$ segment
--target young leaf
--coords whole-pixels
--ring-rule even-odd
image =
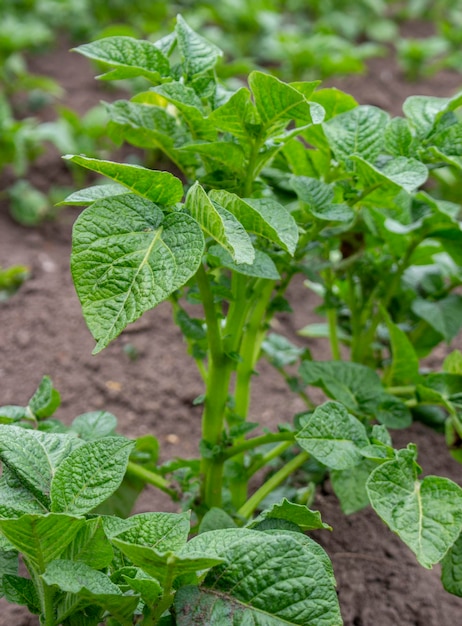
[[[58,608],[60,624],[70,614],[90,604],[97,604],[108,611],[125,626],[130,626],[133,622],[133,613],[137,607],[139,598],[132,595],[123,595],[118,586],[111,582],[107,574],[93,569],[84,563],[65,560],[55,560],[48,565],[42,579],[50,586],[56,585],[62,591],[72,594],[72,600],[62,607]]]
[[[373,162],[382,150],[384,133],[389,118],[388,114],[374,106],[362,105],[334,117],[322,125],[331,148],[336,158],[343,161],[348,159],[353,155],[360,155],[365,160]]]
[[[369,444],[365,428],[354,416],[348,413],[344,406],[336,402],[328,402],[316,408],[314,412],[309,416],[304,426],[295,436],[296,440],[302,448],[311,454],[319,461],[330,468],[342,470],[353,467],[362,461],[360,449]]]
[[[28,559],[36,571],[43,572],[48,563],[60,556],[84,524],[85,520],[59,513],[50,513],[46,515],[24,515],[17,519],[6,519],[0,520],[0,530],[16,549]]]
[[[261,72],[254,71],[249,76],[249,84],[253,93],[257,110],[264,125],[267,136],[277,135],[285,128],[289,121],[295,120],[304,125],[317,124],[321,123],[324,117],[324,109],[317,103],[309,102],[301,92],[288,84],[281,81],[275,77]]]
[[[191,79],[195,75],[203,73],[214,68],[218,60],[223,54],[220,49],[199,35],[191,29],[182,17],[178,14],[175,31],[177,36],[178,47],[183,60],[183,65],[187,75]]]
[[[203,188],[196,182],[188,192],[185,203],[185,207],[200,225],[207,235],[213,238],[228,251],[236,263],[243,263],[252,264],[255,257],[255,251],[249,236],[240,222],[235,218],[233,214],[209,198]]]
[[[298,239],[298,230],[296,222],[286,208],[271,198],[244,199],[225,190],[212,190],[209,195],[210,199],[226,209],[236,217],[246,230],[267,239],[293,255],[295,251]]]
[[[89,513],[99,504],[108,498],[119,486],[124,476],[130,452],[135,443],[121,437],[106,437],[85,443],[71,453],[58,467],[51,484],[51,506],[53,511],[77,515]]]
[[[131,165],[102,160],[75,155],[68,155],[63,157],[86,168],[108,177],[123,185],[136,194],[152,202],[164,205],[173,205],[181,201],[183,194],[183,186],[180,180],[168,172],[147,169],[138,165]]]
[[[147,310],[154,307],[186,282],[196,271],[200,263],[204,247],[203,235],[197,223],[187,214],[176,212],[165,217],[156,205],[135,196],[130,195],[108,200],[97,201],[82,213],[74,226],[74,240],[71,261],[71,268],[78,295],[82,304],[84,316],[91,332],[97,341],[95,353],[100,351],[130,323],[136,320]]]
[[[306,531],[318,529],[332,529],[329,525],[322,522],[320,511],[312,511],[306,506],[297,504],[289,501],[285,497],[279,503],[275,503],[268,509],[264,511],[247,526],[253,528],[257,527],[260,522],[264,520],[274,519],[279,520],[287,520],[297,525],[302,531]]]
[[[422,565],[428,568],[440,561],[460,534],[462,527],[462,488],[447,478],[428,476],[421,481],[417,479],[418,467],[411,455],[402,455],[391,461],[385,462],[373,471],[367,483],[367,490],[372,507],[390,528],[394,532],[408,545]]]
[[[144,76],[154,82],[158,82],[160,78],[170,76],[170,66],[168,60],[156,45],[148,41],[121,36],[103,38],[91,43],[79,46],[76,51],[89,58],[107,64],[117,71],[108,74],[108,78],[115,78],[119,79],[137,76]]]
[[[29,408],[36,417],[38,419],[43,419],[52,415],[60,405],[61,401],[60,395],[58,391],[54,389],[50,377],[44,376],[37,390],[29,401]]]

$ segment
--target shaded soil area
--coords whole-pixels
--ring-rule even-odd
[[[11,221],[5,201],[0,207],[0,265],[27,264],[32,275],[14,297],[0,305],[0,404],[25,404],[45,374],[49,374],[62,396],[62,404],[56,416],[67,422],[85,411],[104,409],[118,416],[121,432],[131,437],[153,432],[160,440],[162,460],[176,456],[196,456],[200,432],[200,409],[191,403],[202,391],[201,379],[189,362],[180,333],[171,321],[170,307],[165,303],[146,314],[97,357],[90,356],[94,343],[84,323],[69,271],[69,261],[72,225],[79,211],[73,208],[64,209],[56,220],[33,230],[22,227]],[[418,565],[413,555],[370,509],[348,517],[343,516],[328,484],[317,497],[315,505],[334,530],[316,533],[316,537],[329,553],[334,565],[345,626],[453,626],[462,622],[462,599],[447,594],[440,584],[438,566],[429,572]],[[378,60],[371,63],[369,77],[353,77],[328,82],[356,96],[360,103],[376,104],[398,116],[405,97],[414,94],[452,95],[462,84],[460,75],[446,72],[420,84],[407,84],[390,61]],[[102,92],[87,61],[77,55],[68,53],[63,43],[57,52],[34,60],[33,70],[56,78],[66,91],[65,102],[82,113],[102,99],[111,99],[111,94]],[[255,381],[250,419],[274,428],[277,423],[291,421],[294,414],[305,406],[288,391],[285,384],[267,363],[262,363]],[[404,446],[410,441],[417,443],[425,474],[440,474],[462,483],[461,467],[451,460],[441,437],[416,423],[409,431],[394,433],[395,445]],[[275,329],[295,339],[297,329],[314,320],[313,299],[299,281],[289,292],[295,315],[278,318]],[[66,165],[51,151],[39,160],[32,173],[32,182],[44,190],[51,184],[70,184]],[[22,609],[11,607],[2,600],[0,604],[0,626],[37,624],[36,618],[28,618]],[[171,502],[148,488],[138,504],[138,510],[175,510]],[[307,340],[306,345],[321,359],[331,358],[322,343]]]

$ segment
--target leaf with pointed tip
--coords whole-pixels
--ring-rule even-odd
[[[262,532],[245,529],[222,529],[201,534],[189,542],[190,549],[200,551],[206,548],[224,559],[224,563],[215,567],[210,571],[201,587],[183,587],[177,593],[175,604],[178,625],[182,626],[209,623],[219,623],[224,626],[247,623],[262,626],[281,626],[291,624],[325,626],[338,626],[342,623],[330,564],[326,555],[318,545],[300,533],[285,531]]]
[[[206,234],[214,239],[229,252],[235,262],[252,264],[255,257],[255,250],[249,236],[240,221],[230,212],[211,199],[197,181],[188,192],[185,203],[186,208],[192,216],[200,225]]]
[[[63,559],[76,562],[82,562],[95,569],[102,569],[108,566],[111,562],[114,556],[111,545],[104,532],[101,518],[96,517],[91,519],[86,520],[85,524],[78,532],[73,540],[61,555]]]
[[[216,169],[221,168],[242,174],[244,170],[245,158],[245,153],[241,146],[236,143],[227,141],[215,142],[212,141],[208,142],[187,144],[181,148],[184,151],[191,152],[199,155],[204,158],[205,164],[212,163]]]
[[[113,435],[117,426],[117,418],[111,413],[107,411],[95,411],[82,414],[76,417],[71,424],[71,430],[79,435],[81,439],[88,441],[97,439],[111,435]]]
[[[381,195],[385,193],[396,196],[402,189],[411,193],[425,183],[428,177],[428,171],[425,165],[415,159],[403,157],[398,157],[388,162],[380,169],[376,167],[369,162],[360,157],[354,155],[350,159],[355,162],[356,172],[362,185],[366,190],[370,188],[378,188]]]
[[[23,606],[27,606],[28,610],[33,614],[40,614],[41,612],[40,600],[32,580],[28,579],[12,574],[6,574],[3,579],[3,585],[5,592],[5,597],[9,602]]]
[[[114,184],[95,185],[73,193],[68,196],[61,202],[57,205],[87,205],[101,199],[108,198],[129,193],[129,192],[125,186],[114,183]]]
[[[180,201],[183,196],[183,186],[180,180],[168,172],[147,169],[138,165],[132,165],[97,159],[76,155],[68,155],[63,157],[86,168],[108,177],[123,185],[136,194],[153,202],[163,205],[172,205]]]
[[[255,258],[253,264],[241,263],[235,263],[230,255],[225,249],[217,245],[209,247],[208,254],[212,257],[219,260],[221,266],[244,275],[272,280],[278,280],[280,275],[271,257],[259,250],[255,250]]]
[[[49,509],[33,493],[33,492],[23,485],[19,479],[4,465],[2,471],[2,475],[0,478],[0,518],[15,518],[27,513],[34,514],[45,514]]]
[[[253,93],[256,107],[266,131],[267,136],[278,135],[292,119],[303,125],[320,124],[324,117],[324,109],[317,103],[309,102],[301,91],[281,81],[275,77],[255,70],[249,76],[249,84]]]
[[[305,424],[295,437],[299,445],[322,463],[330,468],[341,470],[353,467],[362,461],[361,448],[369,444],[369,442],[364,425],[352,415],[348,413],[344,406],[336,402],[327,402],[317,408],[308,418]]]
[[[448,343],[458,334],[462,326],[462,296],[455,294],[449,294],[446,298],[433,302],[419,298],[416,298],[412,303],[412,311],[419,317],[423,319],[439,333],[440,333]]]
[[[388,114],[376,107],[368,105],[362,105],[338,115],[323,124],[323,128],[331,149],[338,160],[347,160],[353,155],[359,155],[368,161],[374,161],[381,151],[383,146],[383,133],[389,118]]]
[[[89,58],[108,65],[116,71],[108,74],[108,78],[130,78],[136,76],[143,76],[157,83],[161,77],[166,77],[170,75],[170,66],[168,60],[157,46],[147,40],[139,40],[124,36],[114,36],[100,39],[94,42],[79,46],[76,51]]]
[[[49,513],[45,515],[34,515],[26,514],[17,519],[0,519],[0,530],[13,546],[29,560],[36,571],[43,572],[48,563],[60,556],[84,524],[86,520],[59,513]]]
[[[125,528],[122,525],[119,529],[107,530],[108,535],[111,539],[116,537],[126,542],[148,547],[154,548],[160,553],[171,551],[179,550],[186,544],[190,528],[190,513],[186,512],[178,514],[172,513],[147,512],[128,517],[129,527]]]
[[[131,625],[133,621],[133,614],[138,604],[139,597],[131,595],[124,595],[117,585],[111,582],[107,574],[96,570],[81,562],[74,562],[62,559],[52,561],[41,576],[48,586],[58,586],[60,590],[70,594],[57,609],[60,624],[68,615],[90,604],[96,604],[104,608],[125,626]]]
[[[417,477],[420,469],[412,458],[403,455],[392,461],[385,462],[373,471],[367,483],[367,490],[372,507],[393,532],[397,533],[415,554],[419,562],[425,567],[429,568],[440,561],[459,536],[462,528],[462,488],[447,478],[427,476],[420,482]]]
[[[219,48],[193,31],[188,25],[182,17],[178,15],[175,29],[178,47],[183,60],[183,65],[189,78],[205,72],[214,68],[218,60],[223,54]]]
[[[333,203],[334,195],[334,191],[333,187],[317,179],[303,176],[294,176],[290,178],[290,183],[300,200],[308,205],[309,211],[316,217],[323,220],[347,222],[351,221],[355,215],[354,211],[347,205]]]
[[[18,572],[19,563],[18,558],[18,553],[14,550],[5,550],[0,547],[0,598],[5,595],[4,584],[4,575],[11,575],[16,576]]]
[[[412,152],[411,148],[413,141],[413,137],[407,120],[401,117],[397,117],[392,119],[391,119],[385,129],[384,139],[385,141],[385,149],[392,155],[396,157],[410,157]]]
[[[442,98],[431,96],[411,96],[406,99],[403,105],[403,111],[416,131],[418,137],[422,139],[428,136],[434,128],[437,123],[445,112],[451,111],[460,106],[460,93],[452,98]]]
[[[216,202],[234,215],[248,232],[256,234],[278,245],[292,255],[294,254],[298,240],[298,230],[296,222],[284,206],[270,198],[249,198],[243,199],[236,195],[225,190],[212,190],[209,195],[212,201]]]
[[[284,497],[280,502],[273,504],[270,508],[265,510],[256,518],[250,522],[247,527],[252,528],[256,527],[261,521],[270,519],[285,520],[289,521],[297,525],[302,531],[306,531],[318,529],[332,529],[329,525],[322,522],[320,511],[312,511],[307,506],[294,503],[289,501]]]
[[[124,476],[128,462],[129,454],[136,443],[121,437],[105,437],[105,438],[87,442],[76,449],[60,464],[54,475],[51,485],[51,506],[53,511],[79,515],[88,513],[105,500],[118,488]]]
[[[244,150],[246,147],[246,143],[253,134],[252,130],[255,130],[258,126],[257,113],[251,101],[249,89],[241,88],[233,94],[229,100],[209,114],[209,120],[214,124],[216,128],[224,132],[229,133],[241,140]]]
[[[198,225],[187,213],[174,212],[164,217],[158,206],[135,196],[129,195],[96,202],[80,215],[74,226],[73,247],[71,266],[74,281],[88,327],[98,342],[94,352],[99,352],[129,324],[137,319],[146,311],[154,307],[187,282],[195,273],[201,261],[205,241]]]
[[[36,391],[28,403],[30,409],[37,419],[43,419],[52,415],[60,405],[61,401],[59,392],[55,389],[49,376],[44,376],[41,381]]]
[[[28,430],[14,426],[0,426],[0,459],[19,481],[22,487],[26,489],[42,507],[48,508],[50,504],[50,494],[51,482],[57,468],[64,459],[77,447],[81,445],[80,441],[72,436]]]

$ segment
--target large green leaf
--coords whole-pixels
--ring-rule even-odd
[[[301,91],[281,81],[275,77],[255,70],[249,76],[249,84],[253,93],[257,110],[264,125],[267,136],[278,134],[285,128],[289,121],[294,120],[304,125],[317,124],[321,123],[324,117],[324,109],[317,103],[309,102]]]
[[[183,213],[175,212],[164,217],[158,206],[135,196],[130,195],[96,202],[83,212],[75,223],[71,267],[76,289],[82,304],[83,314],[91,332],[98,342],[94,352],[99,352],[129,324],[137,319],[147,310],[156,306],[193,276],[200,264],[204,247],[204,239],[201,231],[194,219]]]
[[[270,198],[243,199],[236,195],[225,190],[212,190],[209,195],[211,199],[232,213],[244,227],[247,231],[265,238],[272,242],[277,244],[293,256],[298,239],[298,230],[295,220],[285,207],[274,200]]]
[[[108,78],[116,79],[144,76],[154,82],[158,82],[161,78],[170,75],[170,66],[168,60],[154,43],[123,36],[114,36],[100,39],[94,42],[79,46],[76,50],[80,53],[89,58],[108,65],[115,70],[107,75]]]
[[[405,157],[398,157],[388,162],[379,169],[363,158],[353,155],[352,158],[356,166],[356,172],[362,185],[366,190],[372,188],[378,188],[381,194],[393,195],[395,196],[403,189],[408,192],[412,192],[425,183],[428,177],[428,171],[425,165],[415,159],[409,159]]]
[[[356,465],[362,461],[361,448],[367,446],[369,442],[364,425],[346,410],[344,406],[336,402],[326,402],[309,415],[303,427],[296,435],[296,440],[301,447],[322,463],[330,468],[340,470],[347,469]]]
[[[116,182],[126,187],[136,194],[156,203],[163,205],[172,205],[180,201],[183,196],[183,186],[180,180],[168,172],[148,169],[137,165],[132,165],[74,155],[68,155],[65,158],[79,165],[112,179]]]
[[[0,479],[0,517],[5,518],[15,518],[27,513],[34,514],[43,514],[47,512],[49,504],[42,504],[42,498],[38,499],[31,490],[30,490],[4,465],[2,471],[2,475]]]
[[[403,105],[403,110],[406,116],[414,128],[418,137],[422,139],[428,136],[434,128],[436,123],[441,119],[445,112],[452,111],[460,105],[461,99],[460,93],[452,98],[442,98],[431,96],[411,96],[406,99]]]
[[[51,505],[53,511],[79,515],[88,513],[111,495],[121,483],[127,467],[129,454],[136,443],[121,437],[105,437],[105,438],[87,442],[75,450],[61,463],[56,471],[51,484]]]
[[[241,222],[229,211],[216,202],[210,199],[199,183],[195,183],[188,192],[186,199],[185,206],[207,235],[211,237],[226,249],[236,263],[243,263],[252,264],[255,257],[255,251],[249,236]]]
[[[222,51],[216,46],[199,35],[191,29],[182,17],[178,14],[175,32],[176,32],[178,48],[182,57],[184,67],[189,78],[198,74],[203,73],[214,68],[218,60],[222,55]]]
[[[92,568],[82,562],[76,562],[60,559],[50,563],[42,577],[48,585],[57,587],[68,594],[58,607],[59,624],[69,615],[90,604],[96,604],[107,610],[125,626],[133,624],[133,614],[138,604],[139,597],[132,595],[124,595],[117,585],[111,582],[108,575]]]
[[[369,161],[373,162],[383,149],[384,131],[389,119],[388,114],[374,106],[362,105],[340,114],[323,124],[324,131],[327,137],[330,147],[338,160],[347,160],[353,155],[358,155]]]
[[[0,520],[0,530],[16,549],[28,559],[36,571],[43,572],[48,563],[60,556],[84,524],[86,520],[59,513],[50,513],[46,515],[24,515],[17,519],[6,519]]]
[[[385,462],[373,471],[367,483],[367,490],[372,507],[385,522],[409,547],[423,566],[428,568],[440,561],[458,537],[462,528],[462,488],[447,478],[428,476],[421,481],[417,478],[419,469],[410,453],[399,455],[395,460]]]
[[[224,529],[203,533],[187,544],[199,553],[206,548],[224,559],[224,563],[215,567],[210,571],[201,587],[185,587],[179,590],[175,599],[178,626],[209,624],[218,624],[225,626],[239,624],[249,624],[261,626],[285,626],[290,624],[308,626],[338,626],[342,623],[329,561],[320,547],[303,534],[286,531],[261,532],[243,529]]]

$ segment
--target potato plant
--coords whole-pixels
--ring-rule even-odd
[[[284,499],[268,508],[260,507],[264,499],[310,461],[329,473],[346,513],[370,504],[387,525],[410,547],[424,568],[443,561],[443,584],[460,595],[462,489],[446,477],[420,477],[416,446],[394,449],[389,429],[406,427],[417,409],[432,407],[443,413],[455,449],[460,432],[461,357],[455,353],[445,364],[446,372],[423,376],[411,338],[421,321],[434,329],[439,341],[455,322],[450,311],[442,328],[428,310],[452,311],[459,301],[451,291],[459,282],[452,261],[457,259],[460,231],[457,206],[422,190],[434,168],[460,168],[460,124],[456,111],[462,99],[411,97],[404,106],[405,117],[392,119],[377,107],[357,105],[352,97],[334,89],[319,89],[319,81],[287,83],[260,71],[250,73],[247,85],[230,91],[216,79],[215,67],[222,52],[198,34],[179,16],[173,33],[154,44],[125,37],[105,38],[77,49],[107,67],[106,79],[145,78],[151,86],[134,97],[107,105],[112,135],[142,148],[162,150],[180,174],[76,155],[70,161],[111,179],[111,183],[85,189],[70,196],[67,203],[88,204],[74,225],[71,270],[84,315],[99,352],[145,312],[166,299],[204,382],[202,428],[197,458],[158,465],[156,438],[146,437],[134,442],[115,434],[115,418],[104,412],[83,414],[67,428],[52,418],[60,398],[47,377],[26,406],[2,406],[0,432],[0,521],[3,594],[11,601],[26,604],[45,626],[114,624],[233,624],[334,626],[342,623],[330,558],[304,532],[328,526],[305,504]],[[323,295],[333,361],[316,362],[304,351],[269,333],[272,316],[287,308],[287,287],[297,273],[304,273]],[[307,411],[273,432],[250,433],[259,425],[248,422],[251,382],[263,350],[307,403]],[[127,517],[138,492],[148,482],[184,505],[183,514],[147,513]],[[249,479],[280,457],[285,462],[249,495]],[[321,386],[329,400],[317,407],[309,399],[309,386]],[[436,256],[447,272],[436,278],[426,267]],[[17,575],[18,553],[29,571],[28,578]],[[341,361],[341,341],[350,349],[351,361]],[[417,286],[423,280],[441,290],[426,292]],[[301,360],[296,377],[284,368]]]

